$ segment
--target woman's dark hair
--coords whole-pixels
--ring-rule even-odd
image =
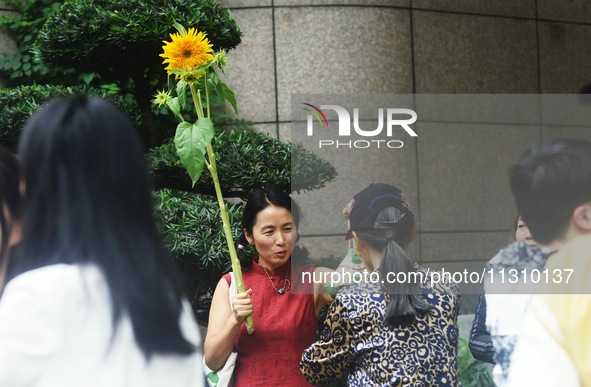
[[[5,283],[9,263],[8,249],[8,245],[14,222],[20,219],[22,208],[22,196],[19,188],[21,180],[21,171],[20,164],[16,156],[0,145],[0,202],[2,205],[0,212],[0,230],[1,234],[0,247],[0,283],[0,290]]]
[[[375,229],[356,231],[358,236],[375,249],[383,254],[379,269],[379,275],[382,280],[380,285],[387,300],[387,305],[385,313],[385,322],[389,325],[395,327],[406,326],[413,323],[417,317],[423,315],[434,308],[424,300],[417,281],[411,280],[402,282],[385,280],[389,273],[397,273],[402,272],[407,273],[407,278],[413,278],[410,274],[416,272],[415,267],[403,249],[409,245],[414,236],[415,228],[414,215],[410,212],[405,212],[395,207],[386,207],[378,213],[375,222]]]
[[[190,354],[196,349],[183,337],[179,324],[183,294],[172,265],[156,227],[151,192],[151,183],[143,149],[129,119],[114,106],[102,99],[73,96],[52,100],[27,122],[19,147],[26,187],[23,227],[22,252],[19,256],[20,272],[54,264],[92,264],[99,268],[107,282],[113,307],[113,328],[117,327],[122,315],[129,314],[137,344],[148,360],[153,354]]]
[[[247,196],[242,218],[242,231],[246,230],[251,236],[253,232],[253,228],[256,223],[258,213],[271,205],[287,209],[291,214],[293,222],[297,230],[300,220],[300,209],[296,202],[286,193],[279,189],[274,187],[252,190]],[[299,264],[305,263],[307,256],[307,250],[296,246],[293,251],[291,257],[293,262]],[[251,268],[254,257],[245,253],[243,248],[239,248],[237,253],[243,269]],[[240,238],[240,244],[247,247],[248,243],[243,231]]]
[[[517,164],[513,165],[510,170],[510,183],[518,211],[531,232],[533,238],[537,243],[548,244],[564,236],[567,231],[574,211],[578,206],[591,201],[591,143],[587,141],[578,139],[557,139],[534,148],[528,151]]]

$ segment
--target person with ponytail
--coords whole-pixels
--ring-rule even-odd
[[[241,240],[239,250],[245,289],[244,293],[230,294],[233,277],[228,273],[219,281],[213,296],[204,348],[205,364],[214,371],[222,368],[233,350],[238,353],[233,375],[234,387],[249,386],[275,386],[298,387],[308,385],[298,367],[301,354],[314,340],[317,328],[318,316],[322,306],[333,300],[321,282],[306,282],[303,275],[327,270],[306,265],[307,251],[296,246],[300,216],[299,208],[289,195],[278,189],[272,187],[249,192],[243,212]],[[249,314],[254,317],[255,333],[248,334],[244,321]],[[255,255],[248,255],[244,248],[251,244],[256,251]]]
[[[353,197],[347,208],[349,227],[347,239],[353,238],[357,252],[370,273],[352,285],[341,288],[330,307],[318,341],[305,350],[301,358],[300,367],[308,382],[317,385],[325,385],[338,380],[342,375],[348,373],[348,386],[424,385],[455,386],[459,384],[457,361],[459,295],[456,284],[431,280],[430,271],[412,263],[405,250],[413,239],[415,231],[414,215],[403,193],[396,187],[386,184],[372,184]]]
[[[202,387],[204,383],[199,331],[169,256],[164,248],[155,222],[149,171],[142,146],[129,119],[112,104],[98,97],[70,96],[53,100],[36,112],[25,125],[18,152],[22,164],[23,192],[22,238],[18,254],[12,262],[14,276],[6,285],[0,303],[0,386],[162,387]]]

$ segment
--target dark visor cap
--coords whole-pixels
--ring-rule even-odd
[[[349,223],[349,228],[345,239],[350,240],[353,236],[352,231],[374,230],[377,216],[383,209],[390,207],[395,207],[402,211],[405,215],[413,213],[405,196],[397,187],[387,184],[370,184],[369,186],[355,195],[350,204],[350,212],[348,217]]]

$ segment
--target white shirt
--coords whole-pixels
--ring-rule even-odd
[[[111,304],[108,287],[99,269],[93,266],[85,266],[58,264],[30,271],[15,277],[7,286],[0,302],[0,387],[15,387],[23,386],[40,387],[95,387],[162,387],[189,386],[202,387],[204,383],[202,367],[201,342],[197,327],[187,302],[180,318],[180,324],[185,337],[200,348],[190,356],[166,355],[154,355],[148,363],[134,340],[130,317],[123,315],[113,335]]]

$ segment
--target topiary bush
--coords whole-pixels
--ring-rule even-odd
[[[112,71],[114,77],[132,76],[140,70],[157,66],[158,72],[162,72],[162,59],[158,55],[162,50],[162,41],[174,28],[175,22],[205,31],[215,50],[228,50],[237,46],[241,40],[241,32],[228,10],[209,0],[123,0],[119,1],[75,0],[68,0],[49,18],[40,31],[35,44],[37,55],[45,62],[67,67],[86,67],[101,73]]]
[[[218,206],[216,201],[209,197],[191,194],[186,192],[163,189],[154,193],[156,213],[160,230],[175,261],[180,270],[192,307],[201,323],[206,323],[212,294],[216,284],[222,274],[230,270],[230,261],[225,240]],[[241,204],[226,204],[235,239],[238,238],[242,208]]]
[[[288,142],[281,142],[265,134],[245,130],[239,131],[230,130],[217,132],[212,143],[218,158],[218,171],[224,196],[244,198],[250,190],[264,186],[277,186],[288,192],[301,192],[320,188],[336,177],[336,171],[332,165],[323,159],[299,145]],[[39,85],[0,89],[0,143],[14,150],[25,122],[40,105],[55,97],[81,93],[105,97],[110,100],[128,114],[137,128],[140,124],[143,117],[139,112],[133,99],[126,99],[115,95],[106,95],[102,90],[82,87],[69,87],[49,85]],[[206,171],[193,188],[191,181],[181,164],[173,144],[169,142],[152,149],[147,153],[157,188],[167,187],[190,192],[214,195],[214,189],[210,176]],[[291,157],[297,157],[298,161],[291,170]],[[292,182],[299,182],[293,186]]]
[[[206,34],[216,50],[230,50],[240,43],[242,33],[228,10],[209,0],[125,0],[119,1],[67,0],[47,20],[39,32],[34,47],[36,57],[48,65],[64,68],[74,68],[93,73],[104,83],[114,83],[124,93],[132,94],[145,118],[141,129],[145,134],[143,138],[149,148],[162,142],[157,132],[162,125],[153,115],[151,100],[157,89],[163,88],[167,80],[162,64],[162,41],[175,31],[174,22],[194,27]]]
[[[229,260],[218,260],[220,251],[227,251],[227,245],[223,234],[219,208],[216,201],[209,197],[168,189],[157,190],[155,195],[157,213],[161,222],[161,229],[170,250],[180,259],[188,257],[197,258],[194,263],[206,270],[213,270],[223,273],[229,268]],[[242,203],[227,203],[227,208],[232,226],[232,231],[236,241],[240,237],[240,225],[242,213]]]
[[[287,192],[301,192],[320,188],[337,176],[335,168],[329,163],[315,154],[305,149],[300,145],[289,142],[281,142],[265,134],[248,131],[232,131],[220,131],[215,134],[212,144],[217,156],[217,166],[221,187],[225,197],[235,197],[244,198],[251,190],[264,186],[277,186]],[[152,149],[148,155],[157,187],[167,187],[214,196],[214,187],[208,172],[204,172],[193,188],[190,178],[182,166],[172,143],[168,142],[162,146]],[[292,170],[291,157],[297,157],[298,161]],[[297,181],[298,185],[291,185]]]
[[[107,98],[121,109],[127,113],[136,127],[141,125],[142,117],[133,99],[126,99],[120,96],[112,95],[106,95],[104,91],[99,89],[76,86],[67,87],[56,85],[34,85],[30,86],[22,86],[14,88],[4,88],[0,89],[0,143],[11,150],[15,150],[25,121],[35,112],[40,105],[56,97],[77,94],[83,94]]]
[[[14,8],[18,13],[0,17],[0,26],[5,26],[17,44],[16,51],[5,53],[0,60],[0,75],[9,86],[39,83],[53,83],[65,85],[85,84],[123,95],[129,94],[133,96],[140,111],[144,116],[139,130],[147,147],[158,145],[170,135],[169,126],[174,128],[171,117],[155,114],[150,102],[157,89],[163,88],[167,81],[166,74],[162,69],[162,40],[175,30],[173,26],[175,22],[193,26],[206,33],[216,49],[230,50],[240,44],[242,33],[228,10],[209,0],[125,0],[121,1],[69,0],[61,2],[49,0],[5,0],[6,4]]]

